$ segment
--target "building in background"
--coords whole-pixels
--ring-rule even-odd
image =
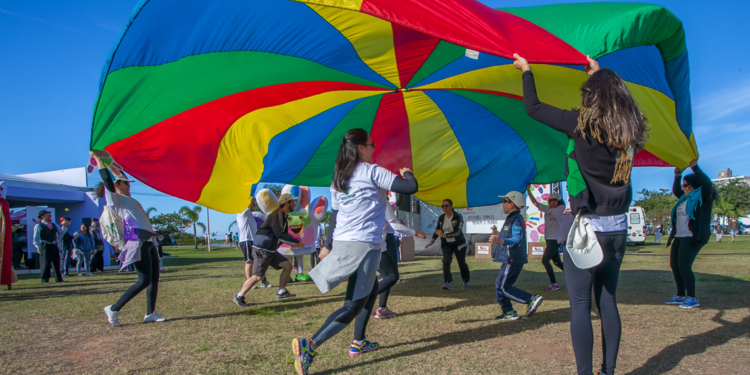
[[[727,183],[732,180],[742,180],[746,183],[750,184],[750,176],[733,176],[731,169],[727,168],[727,169],[718,171],[718,178],[711,180],[717,185],[722,185]]]
[[[54,220],[58,225],[61,217],[71,217],[72,221],[69,231],[71,235],[80,229],[81,224],[91,225],[92,219],[101,217],[102,207],[106,204],[105,200],[97,198],[92,188],[87,187],[87,177],[85,168],[77,168],[54,171],[21,175],[10,175],[0,174],[0,180],[5,182],[5,186],[8,191],[6,198],[12,211],[11,218],[13,224],[17,224],[26,230],[26,241],[24,249],[30,260],[27,265],[38,269],[38,255],[33,245],[33,226],[37,220],[37,212],[42,208],[49,208],[54,214]],[[105,265],[110,265],[111,247],[105,243],[105,254],[104,259]]]

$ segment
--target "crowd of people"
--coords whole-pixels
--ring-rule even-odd
[[[570,137],[569,155],[559,162],[575,166],[578,182],[568,184],[568,209],[561,194],[550,194],[548,206],[540,204],[529,190],[530,201],[545,215],[546,245],[542,261],[550,283],[545,292],[560,291],[553,265],[563,272],[570,304],[571,336],[579,374],[593,374],[593,332],[591,312],[592,298],[601,318],[602,364],[597,374],[614,375],[621,337],[621,320],[616,301],[618,279],[626,245],[628,208],[632,199],[631,172],[635,153],[644,149],[650,128],[620,76],[610,69],[600,69],[596,61],[589,58],[588,79],[583,85],[581,107],[565,111],[539,102],[532,68],[523,57],[515,55],[514,67],[522,71],[523,95],[528,116]],[[367,338],[369,318],[392,318],[398,315],[388,308],[389,293],[399,280],[397,236],[427,237],[425,233],[410,229],[398,221],[386,195],[390,192],[405,195],[417,193],[419,183],[410,169],[401,167],[399,176],[373,162],[376,145],[365,129],[350,129],[342,138],[335,164],[331,192],[332,214],[327,238],[317,238],[309,275],[323,294],[346,282],[346,291],[342,306],[331,313],[314,334],[292,339],[295,370],[301,375],[307,374],[323,345],[353,322],[354,330],[348,354],[355,357],[378,349],[380,344]],[[113,177],[98,159],[102,181],[98,193],[123,221],[125,230],[120,257],[123,267],[133,264],[139,279],[113,304],[103,308],[110,324],[119,326],[119,312],[133,297],[145,289],[147,294],[144,322],[162,322],[167,320],[155,311],[159,280],[159,257],[155,240],[156,234],[140,204],[130,196],[130,182],[122,172]],[[682,176],[682,169],[676,168],[673,190],[679,202],[674,206],[668,244],[671,248],[670,264],[678,293],[664,302],[686,308],[698,307],[692,264],[710,235],[711,208],[717,191],[695,161],[690,163],[693,174]],[[294,210],[296,197],[282,193],[278,207],[258,226],[252,213],[257,203],[253,200],[245,211],[237,215],[238,234],[228,233],[224,240],[241,248],[245,264],[245,281],[233,300],[240,307],[248,306],[244,296],[252,289],[273,287],[265,278],[269,266],[281,271],[276,300],[296,298],[286,287],[294,265],[276,250],[283,244],[302,249],[306,246],[288,232],[288,215]],[[494,228],[489,241],[495,246],[493,261],[501,263],[495,285],[496,299],[500,308],[499,321],[520,320],[513,303],[525,305],[525,317],[532,317],[545,299],[527,292],[514,285],[528,260],[527,253],[524,191],[497,192],[507,217],[501,229]],[[34,243],[44,260],[42,278],[47,283],[53,268],[58,281],[62,281],[60,257],[74,251],[88,275],[91,255],[98,247],[96,229],[83,226],[73,235],[66,236],[69,219],[57,226],[43,210],[34,233]],[[468,288],[471,274],[466,261],[467,242],[463,234],[463,217],[454,210],[451,198],[445,198],[429,247],[439,238],[443,256],[443,290],[452,290],[451,262],[456,257],[464,290]],[[582,249],[578,232],[586,230],[595,234]],[[93,158],[100,158],[100,152],[92,151]]]

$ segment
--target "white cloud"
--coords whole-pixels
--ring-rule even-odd
[[[704,125],[700,125],[694,126],[694,133],[701,135],[710,133],[715,132],[720,132],[721,134],[728,133],[750,133],[750,123],[720,123],[722,124]]]
[[[728,90],[723,90],[719,93],[715,93],[711,95],[706,99],[699,101],[695,106],[696,112],[700,113],[707,121],[712,121],[746,108],[750,108],[750,82],[747,81],[740,84],[737,88]]]

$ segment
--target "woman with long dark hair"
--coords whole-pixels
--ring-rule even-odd
[[[131,181],[121,172],[114,182],[107,168],[102,160],[100,151],[90,151],[97,163],[102,181],[97,188],[97,194],[100,198],[105,197],[107,204],[124,222],[124,237],[126,241],[119,257],[121,269],[133,264],[136,270],[138,278],[137,282],[127,289],[116,303],[105,307],[104,311],[110,324],[116,327],[120,326],[119,317],[121,308],[142,291],[146,289],[146,313],[143,323],[167,321],[160,314],[154,311],[158,292],[159,276],[159,258],[155,241],[155,232],[150,223],[148,216],[138,201],[131,197],[130,186]]]
[[[564,253],[564,272],[571,310],[571,335],[579,374],[592,374],[593,331],[591,321],[591,291],[593,286],[596,305],[601,317],[603,352],[602,374],[614,375],[621,334],[621,323],[616,301],[616,291],[620,267],[626,246],[627,226],[626,214],[632,199],[630,176],[635,153],[644,149],[649,131],[647,120],[636,104],[628,88],[617,73],[608,69],[599,69],[598,63],[589,57],[588,73],[590,77],[581,87],[582,101],[580,107],[572,111],[564,110],[541,103],[538,98],[530,64],[516,53],[514,66],[523,72],[523,93],[527,114],[532,118],[567,135],[570,139],[567,166],[578,166],[569,170],[568,190],[573,213],[586,217],[591,224],[603,252],[603,259],[598,265],[587,269],[577,268],[571,257],[581,254]]]
[[[683,177],[681,168],[675,168],[675,174],[673,186],[673,193],[678,200],[671,213],[672,229],[667,246],[671,246],[670,257],[670,264],[678,292],[671,298],[665,301],[666,304],[677,305],[681,308],[692,308],[699,307],[701,303],[696,299],[695,284],[695,277],[691,267],[697,255],[704,245],[709,241],[711,233],[712,205],[718,194],[710,178],[697,165],[697,161],[692,161],[689,166],[694,173]]]
[[[348,279],[344,306],[330,315],[320,329],[309,339],[296,337],[292,343],[296,369],[299,375],[307,374],[310,365],[317,354],[316,349],[355,320],[355,336],[348,354],[355,356],[378,349],[378,343],[365,340],[365,330],[378,293],[378,282],[376,276],[380,261],[383,232],[386,219],[387,190],[403,194],[415,194],[419,188],[411,170],[403,167],[400,171],[402,178],[372,162],[375,144],[364,129],[352,129],[345,134],[337,156],[331,190],[333,211],[331,221],[332,235],[330,252],[309,274],[323,294]]]

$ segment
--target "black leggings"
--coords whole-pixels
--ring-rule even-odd
[[[550,239],[546,241],[546,247],[542,259],[542,263],[548,275],[551,284],[556,284],[556,279],[552,265],[550,264],[550,260],[559,268],[564,271],[563,263],[560,257],[559,249],[559,245],[556,239]]]
[[[389,251],[380,254],[381,256],[379,266],[379,271],[382,278],[379,283],[378,294],[380,296],[379,307],[382,308],[386,308],[390,290],[397,282],[399,279],[398,265]]]
[[[695,297],[695,277],[692,270],[692,266],[698,253],[702,249],[703,245],[692,240],[692,238],[674,238],[671,248],[670,255],[670,264],[677,289],[677,295],[682,297],[686,296]]]
[[[370,295],[359,300],[354,301],[352,300],[357,282],[357,271],[349,277],[348,282],[344,306],[331,314],[326,320],[319,330],[312,336],[312,340],[319,346],[344,328],[354,320],[355,321],[354,332],[354,340],[364,340],[366,328],[377,296],[378,288],[378,281],[376,278]]]
[[[595,232],[602,248],[604,257],[601,263],[594,268],[583,270],[575,267],[566,250],[564,254],[564,260],[568,265],[564,270],[566,285],[569,296],[571,315],[571,336],[578,370],[578,374],[592,375],[593,330],[591,322],[591,292],[593,287],[596,305],[601,319],[603,360],[601,371],[608,375],[614,374],[621,336],[621,323],[616,301],[616,292],[620,268],[626,246],[627,231],[605,233]]]
[[[159,274],[159,259],[157,249],[150,240],[142,244],[140,250],[141,260],[134,263],[138,279],[136,283],[129,287],[116,303],[110,308],[114,311],[120,311],[123,306],[142,291],[146,288],[147,294],[147,306],[146,315],[151,315],[154,311],[158,292]]]

